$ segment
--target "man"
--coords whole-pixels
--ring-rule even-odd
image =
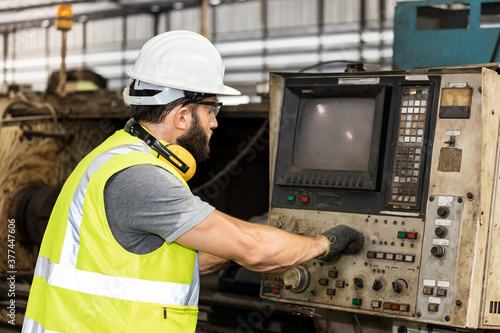
[[[223,67],[219,53],[207,39],[193,32],[175,31],[158,35],[144,45],[132,70],[128,72],[133,82],[124,90],[124,98],[131,106],[131,119],[124,130],[118,131],[82,160],[66,182],[54,208],[40,250],[23,328],[25,332],[183,332],[193,332],[196,328],[199,287],[199,275],[226,267],[229,259],[253,271],[283,271],[316,257],[326,261],[335,261],[344,253],[358,253],[365,239],[360,233],[346,226],[339,226],[314,237],[291,234],[276,228],[248,223],[222,213],[192,195],[186,182],[188,171],[196,168],[189,160],[190,153],[198,163],[208,157],[210,135],[218,125],[216,117],[221,105],[217,100],[218,94],[237,95],[238,91],[223,84]],[[175,153],[170,142],[182,150]]]

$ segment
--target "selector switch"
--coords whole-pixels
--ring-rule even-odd
[[[438,216],[440,216],[442,218],[446,218],[449,214],[449,208],[447,207],[440,206],[442,207],[438,207],[437,212]]]
[[[397,293],[402,293],[404,289],[408,287],[408,286],[407,282],[403,279],[398,279],[392,283],[393,290]]]
[[[300,293],[305,291],[309,285],[310,278],[309,271],[302,265],[297,266],[285,272],[283,277],[284,281],[285,288],[290,290],[296,293]]]
[[[439,245],[435,246],[434,245],[431,249],[431,254],[436,257],[438,258],[442,258],[445,255],[446,251],[444,247]]]
[[[364,286],[364,280],[361,278],[357,277],[353,279],[353,281],[356,287],[359,288],[363,288]]]
[[[372,289],[376,291],[378,291],[382,289],[383,285],[382,280],[378,279],[376,279],[373,284]]]
[[[437,226],[435,230],[435,235],[440,238],[444,238],[447,234],[447,228],[443,226]]]

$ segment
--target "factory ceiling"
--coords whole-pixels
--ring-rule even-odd
[[[83,22],[88,20],[120,16],[129,14],[148,13],[155,13],[175,9],[179,9],[200,5],[200,0],[135,0],[110,0],[100,1],[84,0],[62,1],[40,0],[0,0],[0,32],[12,31],[22,29],[37,27],[44,27],[53,23],[57,10],[57,4],[71,4],[75,21]]]

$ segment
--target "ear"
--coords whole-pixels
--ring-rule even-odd
[[[176,112],[174,114],[174,125],[176,129],[184,130],[188,130],[189,129],[192,117],[191,112],[187,106],[184,106],[172,111],[172,112]]]

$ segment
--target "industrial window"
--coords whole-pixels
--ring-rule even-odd
[[[481,8],[480,27],[483,28],[496,28],[500,27],[500,2],[494,2],[492,3],[485,3],[481,4]]]
[[[417,7],[417,11],[416,30],[434,30],[457,29],[467,29],[469,26],[469,20],[470,6],[465,4],[449,4],[445,5],[437,5]]]

